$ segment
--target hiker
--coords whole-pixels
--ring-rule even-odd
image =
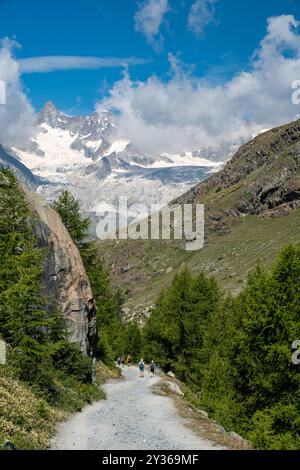
[[[156,366],[153,360],[152,360],[149,367],[150,377],[154,377],[155,376],[155,372]]]
[[[132,362],[132,359],[130,353],[127,357],[127,365],[130,366]]]
[[[140,360],[139,365],[140,377],[144,377],[145,364],[144,363],[143,359],[141,359],[141,362]]]
[[[122,357],[118,357],[117,359],[117,363],[118,367],[121,367],[121,361],[122,363],[121,358]]]
[[[123,368],[125,364],[125,360],[123,355],[121,358],[121,364]]]

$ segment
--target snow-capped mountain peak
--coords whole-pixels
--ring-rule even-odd
[[[203,157],[200,151],[184,152],[179,154],[147,155],[142,153],[125,137],[119,135],[119,130],[112,113],[106,110],[99,113],[95,112],[87,116],[69,116],[59,110],[52,102],[48,101],[38,115],[36,131],[28,145],[23,148],[12,148],[11,152],[38,177],[39,185],[38,190],[50,201],[56,198],[63,189],[69,188],[82,203],[83,211],[95,212],[102,201],[110,204],[115,202],[119,195],[126,195],[129,202],[164,205],[216,170],[221,164]]]
[[[73,139],[71,146],[73,150],[83,151],[86,157],[95,159],[103,154],[110,147],[116,125],[113,122],[112,115],[107,110],[100,114],[95,112],[88,116],[69,116],[63,113],[50,101],[48,101],[38,115],[37,123],[39,130],[43,131],[48,130],[45,125],[49,126],[53,129],[59,129],[68,132]]]
[[[59,123],[59,120],[64,117],[65,117],[56,107],[51,101],[47,101],[45,105],[38,115],[38,124],[42,124],[44,123],[48,124],[52,127],[56,127]]]

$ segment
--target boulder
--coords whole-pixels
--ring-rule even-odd
[[[244,443],[246,442],[245,439],[236,433],[232,431],[227,434],[233,439],[239,442]]]
[[[209,414],[208,416],[208,413],[200,409],[197,409],[198,414],[202,416],[204,418],[208,418]]]
[[[168,376],[172,378],[175,378],[175,374],[170,371],[167,373],[167,377]]]
[[[180,396],[183,396],[184,394],[181,389],[179,385],[175,382],[167,381],[165,382],[164,382],[167,387],[170,391],[170,392]]]
[[[44,294],[49,300],[47,307],[49,313],[58,310],[62,315],[70,335],[70,341],[78,344],[84,353],[92,355],[98,339],[96,317],[96,310],[90,285],[79,251],[73,242],[58,213],[51,208],[38,193],[27,193],[30,204],[36,217],[35,232],[40,246],[47,249],[45,267],[43,279],[44,289]]]

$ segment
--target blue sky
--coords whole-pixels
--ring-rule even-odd
[[[262,130],[286,123],[300,117],[300,104],[291,99],[295,83],[297,88],[300,84],[300,0],[55,0],[49,1],[25,0],[0,0],[0,38],[9,38],[0,43],[0,80],[6,84],[7,104],[0,108],[0,140],[8,145],[14,145],[16,140],[26,142],[34,131],[37,112],[49,98],[63,111],[69,114],[85,114],[105,108],[113,110],[120,138],[128,139],[142,151],[154,154],[173,152],[213,149],[218,153],[228,153],[231,148],[251,138]]]
[[[55,0],[49,1],[27,0],[0,0],[0,37],[15,38],[22,47],[15,52],[17,58],[55,55],[128,58],[133,57],[146,60],[144,64],[129,67],[131,79],[143,81],[155,74],[163,81],[168,81],[170,66],[167,54],[179,54],[182,62],[193,65],[193,74],[199,77],[204,76],[213,81],[225,81],[241,70],[248,70],[249,59],[265,35],[268,17],[289,14],[300,20],[300,2],[296,0],[219,0],[209,6],[214,10],[212,19],[205,27],[201,38],[188,25],[189,12],[196,0],[169,0],[169,8],[164,16],[160,26],[159,33],[150,43],[145,34],[136,30],[135,17],[139,8],[146,3],[130,0]],[[47,99],[51,99],[60,108],[71,113],[87,113],[94,109],[96,101],[102,98],[123,75],[122,67],[91,70],[62,70],[45,73],[27,73],[21,76],[28,96],[35,109],[39,109]]]

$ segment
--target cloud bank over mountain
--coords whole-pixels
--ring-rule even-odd
[[[144,152],[159,153],[166,151],[177,152],[183,149],[201,148],[209,146],[218,147],[230,141],[241,141],[249,138],[263,129],[278,125],[293,119],[300,111],[291,101],[292,89],[292,82],[300,78],[300,44],[299,23],[291,14],[268,18],[266,34],[251,57],[247,70],[241,72],[226,82],[218,85],[213,84],[205,77],[196,77],[180,68],[178,64],[174,68],[174,59],[172,55],[172,77],[166,81],[153,75],[145,81],[133,81],[127,71],[122,80],[115,84],[107,98],[98,103],[97,109],[108,107],[116,110],[119,127],[126,136]]]
[[[18,145],[23,143],[29,139],[32,135],[34,130],[35,112],[26,95],[20,77],[20,68],[18,63],[13,56],[13,49],[16,45],[15,43],[6,39],[0,45],[0,79],[5,83],[6,95],[6,101],[5,105],[0,105],[0,144],[11,145]]]
[[[164,152],[178,153],[184,150],[197,150],[209,147],[215,149],[222,148],[232,142],[238,143],[248,139],[262,130],[281,124],[297,117],[300,113],[299,106],[292,103],[292,83],[300,78],[300,44],[299,23],[291,14],[268,18],[266,34],[251,57],[247,68],[225,82],[217,84],[206,77],[197,77],[179,61],[178,57],[169,53],[170,73],[166,80],[153,75],[144,81],[134,81],[126,69],[122,79],[114,84],[106,98],[97,103],[97,109],[109,108],[114,110],[120,137],[129,140],[142,152],[158,155]],[[5,39],[0,45],[0,79],[6,83],[7,104],[0,106],[0,141],[8,146],[19,145],[34,133],[35,113],[27,97],[20,77],[22,71],[50,71],[60,66],[56,57],[54,61],[32,58],[20,64],[14,56],[15,43]],[[66,63],[66,67],[80,66],[76,64]],[[86,57],[83,66],[92,58]]]

